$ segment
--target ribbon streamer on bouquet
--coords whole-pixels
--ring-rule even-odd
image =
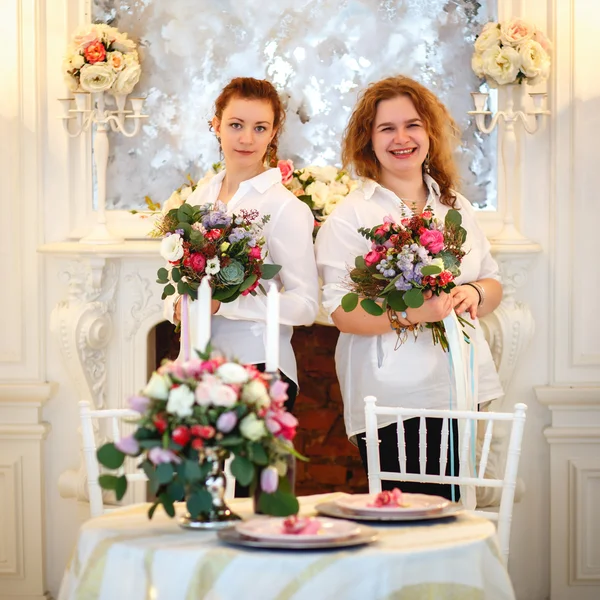
[[[472,338],[469,344],[465,339],[464,333],[456,314],[453,312],[443,320],[449,347],[450,372],[454,379],[456,391],[456,400],[455,407],[452,406],[452,392],[450,398],[450,408],[460,411],[469,411],[476,410],[477,386],[477,363],[475,355],[475,342]],[[459,472],[459,477],[475,477],[475,448],[477,440],[475,422],[462,420],[459,423],[459,448],[460,440],[464,440],[467,433],[467,426],[470,430],[472,451],[466,456],[460,457]],[[474,486],[461,484],[460,487],[462,504],[470,511],[476,508],[476,495]],[[455,463],[453,437],[451,438],[450,455],[451,469]],[[450,432],[452,436],[452,426]]]

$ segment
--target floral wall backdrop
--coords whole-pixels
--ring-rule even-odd
[[[478,208],[493,209],[496,203],[495,137],[478,134],[466,112],[471,109],[470,93],[480,85],[470,68],[472,44],[483,24],[494,17],[492,0],[286,0],[258,5],[254,0],[93,0],[92,20],[116,26],[138,42],[143,74],[134,94],[147,96],[145,111],[150,115],[140,135],[131,139],[112,134],[107,189],[109,208],[117,209],[143,208],[145,195],[161,203],[190,175],[197,179],[219,158],[217,145],[206,123],[212,116],[214,98],[230,79],[239,75],[270,79],[287,102],[287,124],[280,148],[280,158],[291,158],[297,167],[313,164],[339,164],[340,139],[358,92],[370,82],[395,74],[409,75],[432,89],[447,104],[464,134],[458,154],[463,181],[461,190]]]

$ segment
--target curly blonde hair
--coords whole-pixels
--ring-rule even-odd
[[[271,141],[265,158],[268,158],[269,165],[273,167],[277,165],[278,159],[277,154],[280,135],[283,129],[286,115],[284,106],[275,87],[268,80],[260,80],[249,77],[239,77],[231,80],[223,89],[215,102],[215,115],[220,122],[224,110],[233,98],[238,98],[250,100],[262,100],[270,103],[274,114],[273,127],[275,131],[274,137]]]
[[[441,193],[441,203],[454,208],[456,201],[456,197],[452,190],[456,188],[459,182],[458,171],[452,154],[453,148],[459,138],[459,129],[447,109],[433,93],[421,84],[405,76],[393,76],[369,85],[361,94],[345,130],[342,145],[342,161],[345,169],[352,168],[357,175],[379,181],[381,173],[381,167],[375,155],[372,144],[372,132],[379,102],[405,95],[412,101],[423,123],[430,142],[428,167],[430,176],[439,184]]]

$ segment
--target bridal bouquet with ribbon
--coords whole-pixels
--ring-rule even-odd
[[[109,470],[119,470],[128,456],[136,457],[149,480],[150,491],[156,499],[148,511],[150,519],[160,504],[169,516],[175,516],[174,502],[185,501],[191,520],[209,520],[223,500],[215,495],[216,482],[222,462],[232,454],[231,473],[240,484],[260,492],[258,507],[265,515],[286,516],[298,513],[298,502],[291,488],[287,473],[290,455],[301,457],[294,449],[292,441],[296,435],[297,419],[285,410],[287,384],[260,372],[253,365],[242,365],[228,360],[220,354],[207,352],[182,362],[165,361],[153,375],[140,394],[129,399],[129,406],[139,414],[134,433],[114,443],[105,443],[97,452],[99,462]],[[128,489],[125,475],[105,473],[98,479],[102,488],[113,491],[119,501]]]
[[[141,69],[135,43],[129,39],[126,33],[119,32],[116,28],[103,24],[91,24],[76,31],[69,45],[63,61],[63,72],[66,84],[71,91],[103,92],[109,91],[115,94],[129,94],[140,79]]]
[[[241,295],[256,294],[257,287],[264,293],[259,281],[273,278],[281,270],[279,265],[265,263],[267,252],[262,229],[269,219],[269,215],[260,216],[257,210],[242,210],[237,214],[227,214],[226,205],[219,202],[193,206],[185,202],[163,213],[155,225],[153,236],[162,238],[160,250],[161,255],[168,263],[168,268],[162,267],[157,271],[157,282],[164,285],[162,298],[178,293],[196,300],[200,283],[204,277],[209,276],[212,289],[212,299],[230,303]]]
[[[347,312],[354,310],[360,301],[361,307],[369,314],[378,316],[387,311],[393,326],[395,311],[404,311],[408,308],[419,308],[424,302],[427,291],[434,294],[449,293],[455,286],[455,280],[460,274],[460,263],[465,253],[463,247],[466,237],[466,230],[461,226],[462,218],[458,210],[452,209],[448,211],[443,224],[435,218],[430,207],[426,207],[421,215],[405,216],[396,224],[391,217],[385,217],[384,223],[371,228],[362,228],[358,230],[371,244],[371,249],[364,255],[356,257],[355,266],[350,272],[350,292],[342,298],[341,307]],[[434,345],[438,343],[445,352],[449,347],[444,324],[440,321],[425,324],[432,332]],[[397,330],[399,343],[405,342],[406,331],[398,325]],[[467,320],[457,317],[462,325],[473,326]],[[470,339],[463,328],[465,339]]]

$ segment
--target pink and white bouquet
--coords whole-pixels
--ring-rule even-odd
[[[358,182],[351,179],[347,173],[332,166],[309,166],[295,170],[292,160],[280,160],[278,166],[282,174],[282,183],[300,199],[307,204],[313,213],[315,219],[313,237],[317,234],[319,228],[336,206],[351,192],[357,187]]]
[[[371,228],[362,228],[358,230],[371,244],[371,249],[364,255],[355,258],[355,268],[350,271],[350,292],[342,298],[341,307],[347,312],[354,310],[360,301],[361,307],[368,313],[378,317],[387,311],[390,321],[394,326],[394,312],[423,306],[426,291],[433,294],[448,293],[455,287],[455,279],[460,273],[460,264],[464,254],[463,245],[466,239],[466,230],[461,226],[462,220],[461,214],[455,209],[449,210],[443,224],[435,218],[430,207],[426,207],[420,216],[404,217],[396,224],[391,217],[385,217],[384,223]],[[443,321],[425,324],[432,332],[434,344],[439,342],[443,350],[449,350]],[[407,333],[398,325],[397,330],[399,342],[404,342],[400,333]],[[460,324],[472,326],[468,321],[459,317]]]
[[[536,26],[518,18],[498,23],[492,21],[486,24],[474,43],[474,53],[472,57],[472,69],[478,77],[485,78],[488,84],[493,87],[514,83],[535,85],[546,80],[549,76],[551,61],[550,57],[551,45],[546,36]]]
[[[138,82],[141,75],[141,69],[135,43],[129,39],[126,33],[119,32],[116,28],[103,24],[91,24],[76,31],[71,42],[68,47],[63,63],[63,72],[66,84],[71,91],[103,92],[109,91],[116,95],[125,95],[130,93]]]
[[[119,469],[127,456],[140,457],[139,466],[149,478],[150,489],[157,499],[149,510],[150,519],[159,504],[171,516],[175,515],[174,502],[185,500],[192,520],[212,510],[212,497],[205,484],[215,455],[222,461],[233,453],[231,472],[239,484],[260,490],[259,509],[266,514],[285,516],[298,513],[298,502],[290,487],[287,476],[289,454],[303,458],[294,450],[293,443],[298,422],[285,408],[287,383],[274,381],[251,365],[241,365],[213,352],[185,362],[166,361],[152,376],[140,394],[129,399],[130,407],[140,414],[133,434],[117,442],[104,444],[97,452],[101,464],[109,470]],[[101,487],[115,491],[118,500],[123,497],[127,489],[127,480],[124,475],[103,474],[99,480]]]
[[[237,214],[228,214],[225,204],[218,202],[194,206],[185,202],[163,214],[156,224],[152,235],[162,238],[160,249],[161,256],[168,262],[168,268],[162,267],[157,272],[157,282],[164,285],[162,298],[178,293],[196,300],[200,282],[209,275],[213,299],[229,303],[241,295],[256,294],[256,288],[263,290],[259,280],[273,278],[280,270],[280,265],[264,263],[267,255],[266,244],[262,231],[269,219],[269,215],[260,216],[257,210],[242,210]]]

